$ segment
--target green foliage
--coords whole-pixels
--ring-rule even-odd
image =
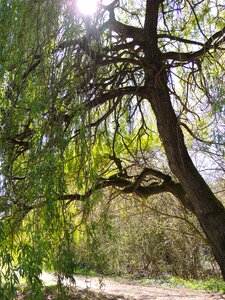
[[[136,200],[128,198],[120,197],[110,201],[107,205],[102,201],[93,208],[92,212],[88,218],[87,236],[87,240],[81,240],[79,245],[77,245],[77,253],[80,264],[85,270],[95,270],[99,273],[111,275],[116,275],[129,276],[133,278],[163,278],[166,276],[179,276],[186,279],[193,278],[197,279],[206,278],[209,272],[216,275],[217,266],[212,258],[211,252],[205,244],[203,236],[195,219],[184,211],[177,202],[175,210],[174,205],[174,199],[167,197],[161,199],[157,199],[152,203],[142,203]]]
[[[169,174],[157,130],[156,121],[149,103],[136,93],[144,87],[144,78],[142,42],[128,49],[124,48],[129,39],[119,38],[112,28],[105,29],[108,12],[103,13],[97,17],[83,18],[70,6],[72,1],[46,0],[41,1],[1,0],[0,5],[0,137],[0,261],[1,265],[0,282],[0,299],[13,299],[21,276],[29,286],[31,299],[43,299],[43,287],[39,278],[44,268],[56,272],[60,282],[64,277],[73,280],[73,275],[80,270],[96,270],[103,273],[131,273],[135,276],[161,276],[165,273],[186,277],[204,277],[204,251],[207,247],[199,240],[200,232],[195,220],[170,198],[155,197],[150,208],[148,202],[139,206],[133,196],[125,199],[120,195],[125,186],[106,186],[112,176],[116,176],[133,184],[144,167],[155,167]],[[210,53],[202,55],[201,59],[173,64],[172,59],[164,62],[170,79],[169,88],[177,116],[195,132],[198,137],[216,142],[216,149],[221,155],[224,133],[224,99],[223,60],[222,49],[210,49]],[[168,35],[188,39],[198,39],[203,43],[205,38],[198,26],[202,25],[206,36],[222,28],[224,13],[222,5],[218,5],[216,12],[209,8],[209,1],[203,1],[195,7],[195,14],[187,3],[164,1],[160,8],[158,32],[160,51],[194,52],[200,45],[176,40],[168,39]],[[144,1],[140,6],[133,0],[128,7],[117,8],[118,19],[124,23],[143,27]],[[142,187],[155,182],[155,176],[147,176]],[[191,136],[190,147],[197,147]],[[206,144],[205,150],[212,150],[211,144]],[[164,182],[159,179],[157,183],[160,187]],[[188,223],[190,233],[185,231]],[[114,91],[117,96],[108,96]],[[188,242],[183,242],[184,234]],[[216,13],[219,19],[214,22]],[[219,120],[215,125],[213,119]]]
[[[169,284],[170,282],[172,286],[177,287],[183,287],[200,290],[204,290],[212,292],[221,293],[225,293],[225,285],[223,280],[216,278],[215,279],[213,278],[206,280],[203,281],[199,280],[187,280],[177,277],[173,277],[169,280]]]
[[[138,280],[138,282],[144,285],[155,285],[172,287],[176,287],[181,288],[183,287],[196,290],[206,291],[218,293],[223,293],[225,292],[225,288],[224,281],[219,278],[211,278],[203,280],[185,279],[175,276],[173,277],[157,279],[149,279],[143,278],[145,279]]]

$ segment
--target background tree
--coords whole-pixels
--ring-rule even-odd
[[[225,208],[203,179],[207,172],[199,172],[190,156],[201,151],[197,161],[205,159],[204,168],[217,161],[217,174],[223,175],[224,137],[223,63],[224,25],[224,4],[219,1],[212,4],[208,1],[167,1],[149,0],[141,2],[115,1],[108,5],[99,4],[99,8],[94,16],[85,17],[79,14],[74,1],[14,1],[3,0],[0,7],[1,15],[1,47],[0,51],[1,99],[1,208],[2,220],[1,233],[2,247],[1,260],[9,267],[4,276],[11,282],[17,281],[14,270],[19,269],[20,274],[26,277],[32,286],[39,285],[38,279],[46,257],[55,257],[56,252],[65,258],[64,266],[73,266],[66,270],[60,270],[59,262],[53,262],[55,268],[69,276],[74,272],[73,244],[80,239],[76,229],[84,224],[93,207],[102,196],[100,192],[103,188],[114,188],[118,193],[129,194],[151,201],[150,196],[163,193],[169,193],[176,197],[184,207],[196,216],[225,278]],[[207,152],[211,158],[206,159]]]

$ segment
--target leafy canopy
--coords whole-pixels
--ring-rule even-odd
[[[0,228],[1,250],[0,257],[3,268],[1,277],[6,286],[3,291],[9,299],[15,291],[11,288],[18,282],[17,274],[21,275],[37,290],[42,287],[39,278],[43,268],[47,266],[68,277],[72,276],[77,263],[74,245],[86,237],[84,224],[93,207],[102,198],[101,189],[112,187],[123,193],[133,193],[144,198],[158,193],[167,192],[180,196],[184,193],[181,186],[168,175],[168,169],[156,128],[155,118],[143,92],[144,82],[144,48],[143,31],[145,11],[145,1],[114,1],[108,5],[101,5],[94,16],[82,16],[77,11],[73,1],[45,0],[36,1],[2,0],[0,4],[0,56],[1,158],[1,224]],[[215,155],[224,156],[224,78],[223,55],[225,9],[222,1],[167,1],[161,2],[158,24],[158,42],[169,78],[169,87],[175,111],[186,134],[186,139],[193,150],[209,151]]]

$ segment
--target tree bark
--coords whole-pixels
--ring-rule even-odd
[[[167,75],[164,69],[162,57],[158,48],[157,39],[157,23],[160,1],[154,0],[147,0],[145,27],[145,75],[146,97],[149,100],[157,120],[158,131],[161,139],[164,146],[170,168],[174,175],[178,178],[189,198],[194,209],[193,211],[198,219],[203,230],[210,244],[215,257],[220,267],[223,278],[225,281],[225,208],[215,196],[194,165],[188,153],[183,134],[171,102],[169,91],[167,85]]]

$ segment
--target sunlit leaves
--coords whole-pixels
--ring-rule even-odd
[[[71,9],[71,1],[14,1],[1,1],[0,42],[0,65],[1,151],[1,206],[3,224],[0,230],[0,239],[8,246],[1,256],[5,264],[14,271],[15,266],[28,283],[40,290],[41,285],[38,278],[44,265],[55,270],[62,276],[71,277],[78,264],[76,250],[87,243],[96,253],[96,262],[100,265],[104,260],[104,254],[98,248],[98,228],[113,240],[112,228],[106,206],[98,217],[92,215],[96,205],[104,205],[105,195],[109,196],[109,188],[104,189],[104,194],[100,190],[102,182],[107,182],[111,175],[135,181],[137,172],[147,166],[156,166],[163,169],[166,164],[154,117],[149,102],[144,100],[144,75],[145,71],[143,29],[145,1],[120,1],[120,7],[115,8],[115,18],[132,26],[138,26],[138,40],[135,36],[127,38],[123,31],[134,31],[134,27],[113,28],[112,12],[102,10],[94,17],[86,18]],[[162,52],[163,65],[157,76],[166,71],[170,80],[169,89],[175,112],[180,123],[184,123],[197,138],[223,143],[224,129],[224,79],[223,34],[206,44],[212,33],[223,29],[224,8],[220,1],[161,1],[158,26],[159,47]],[[205,150],[217,149],[219,153],[222,148],[206,143]],[[197,144],[192,134],[189,146],[193,149]],[[13,284],[18,280],[9,276],[7,280]],[[173,52],[169,59],[165,54]],[[121,191],[117,186],[114,193]],[[187,130],[185,137],[191,136]],[[85,252],[86,258],[91,254]]]

